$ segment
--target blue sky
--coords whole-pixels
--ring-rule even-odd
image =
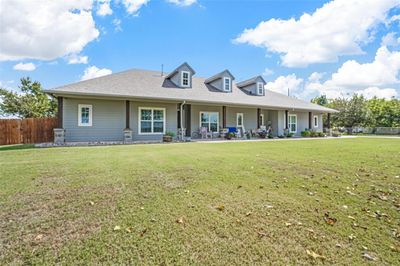
[[[162,63],[166,72],[186,61],[197,71],[196,75],[208,77],[227,68],[233,73],[238,81],[260,74],[264,75],[269,89],[284,93],[290,88],[292,95],[305,99],[321,94],[326,94],[331,97],[350,95],[355,92],[371,97],[375,95],[388,98],[400,96],[399,76],[400,66],[399,0],[338,0],[332,1],[300,0],[296,1],[260,0],[256,1],[148,0],[85,0],[57,1],[50,6],[41,0],[36,0],[34,7],[21,0],[3,0],[1,4],[0,14],[4,22],[0,31],[0,39],[5,40],[0,46],[0,78],[1,86],[12,89],[16,88],[21,77],[28,76],[41,82],[46,89],[105,74],[113,73],[133,68],[160,70]]]

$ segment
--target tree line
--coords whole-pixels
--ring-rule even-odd
[[[357,127],[369,127],[373,128],[378,127],[400,127],[400,100],[395,98],[388,100],[375,97],[371,99],[367,99],[362,95],[355,94],[350,98],[339,98],[329,99],[324,95],[313,98],[310,102],[330,108],[338,110],[340,112],[331,114],[331,127],[344,127],[348,128]],[[324,115],[324,127],[327,127],[327,122],[326,115]]]

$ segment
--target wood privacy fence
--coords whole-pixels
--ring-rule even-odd
[[[0,119],[0,145],[17,144],[23,143],[24,144],[36,143],[47,142],[52,142],[54,134],[52,129],[57,128],[58,122],[58,118],[29,118],[27,119]]]

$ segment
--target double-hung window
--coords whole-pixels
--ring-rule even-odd
[[[181,86],[184,87],[190,87],[190,72],[186,71],[182,71],[181,74]]]
[[[318,117],[316,114],[314,117],[314,127],[317,128],[318,126]]]
[[[165,133],[165,108],[154,108],[140,107],[139,110],[139,134],[161,134]]]
[[[223,87],[224,91],[228,91],[227,92],[231,91],[231,79],[228,77],[224,77],[223,80],[224,82]]]
[[[78,107],[78,126],[92,126],[92,105],[84,104],[79,104]]]
[[[292,133],[296,133],[297,131],[297,115],[295,114],[291,114],[288,116],[288,120],[289,132]]]
[[[257,91],[258,95],[263,95],[264,93],[264,84],[262,82],[258,82],[257,85]]]
[[[219,124],[219,113],[217,112],[200,112],[200,127],[203,128],[203,127],[207,129],[208,132],[218,132]]]

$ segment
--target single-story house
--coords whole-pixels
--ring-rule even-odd
[[[270,126],[275,136],[284,134],[286,129],[295,135],[300,135],[301,131],[307,129],[319,132],[323,131],[322,114],[337,111],[265,89],[266,82],[260,75],[240,82],[235,82],[235,77],[228,69],[208,78],[196,77],[194,69],[188,63],[184,63],[165,76],[162,72],[134,69],[75,83],[44,91],[58,99],[59,109],[59,128],[56,132],[61,141],[74,142],[109,141],[137,141],[160,140],[165,132],[171,132],[188,137],[198,136],[198,132],[205,129],[210,132],[218,132],[222,129],[229,127],[241,128],[246,131]]]

